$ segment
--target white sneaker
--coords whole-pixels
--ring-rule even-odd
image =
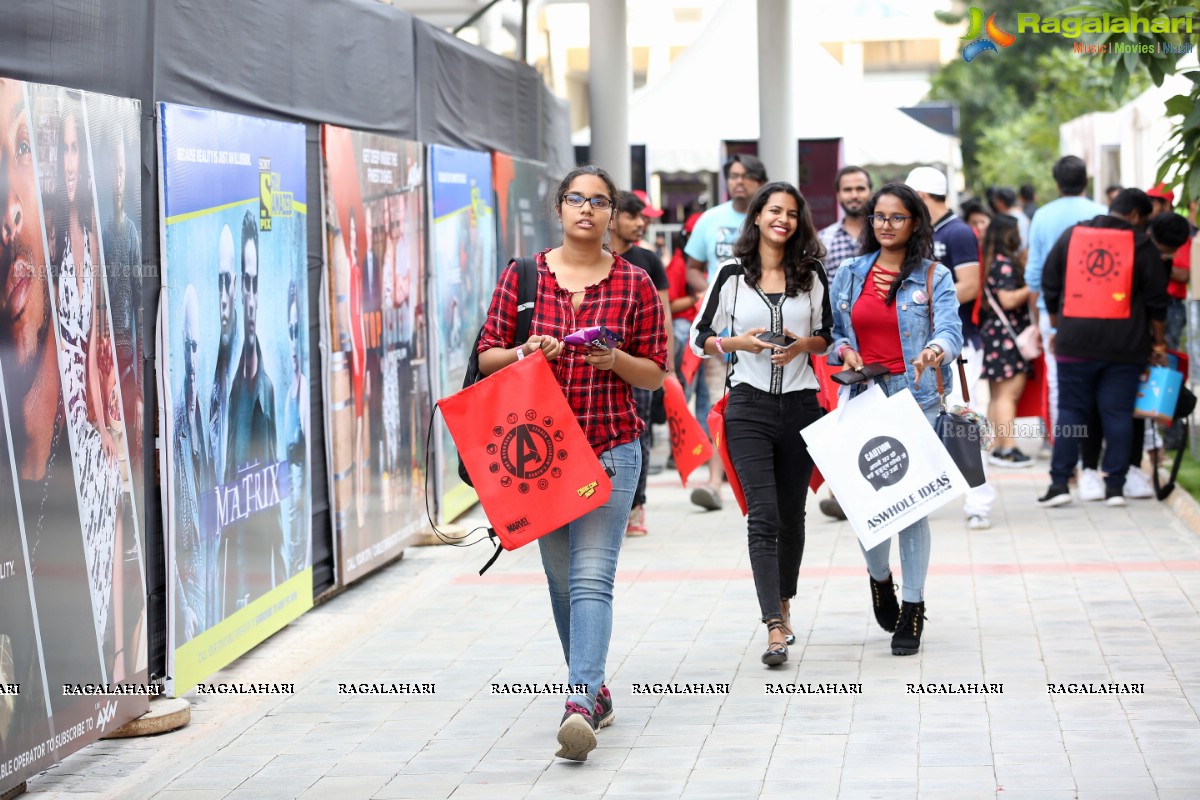
[[[1105,497],[1105,485],[1099,471],[1090,469],[1084,469],[1080,471],[1077,486],[1079,499],[1083,501],[1103,501]]]
[[[991,523],[989,517],[981,515],[970,515],[967,520],[967,527],[971,530],[985,530],[991,528]]]
[[[1155,492],[1149,477],[1139,469],[1130,467],[1127,473],[1123,491],[1124,497],[1130,499],[1149,499],[1155,497]]]

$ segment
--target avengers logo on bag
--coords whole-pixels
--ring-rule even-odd
[[[505,488],[512,486],[515,478],[519,494],[528,494],[533,486],[542,491],[549,489],[548,477],[561,478],[562,468],[554,465],[556,458],[564,463],[568,455],[565,449],[555,452],[556,443],[561,444],[565,438],[563,431],[554,429],[554,419],[548,415],[542,418],[539,425],[536,411],[530,407],[521,415],[510,413],[506,417],[507,428],[501,424],[492,428],[492,435],[500,442],[493,441],[486,446],[486,452],[495,458],[488,466],[489,473],[493,475],[506,471],[499,479],[500,485]]]
[[[1132,229],[1100,229],[1076,226],[1070,238],[1064,280],[1063,317],[1103,319],[1129,319],[1134,256],[1134,237]]]
[[[578,423],[543,354],[538,352],[438,402],[461,458],[472,478],[483,509],[504,548],[511,551],[571,522],[609,500],[612,483]]]

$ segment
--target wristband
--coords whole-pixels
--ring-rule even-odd
[[[516,360],[518,361],[522,360],[525,356],[523,349],[523,345],[521,345],[516,348]]]
[[[728,355],[728,353],[723,349],[721,337],[714,337],[716,344],[716,348],[719,353],[723,355]]]
[[[850,344],[844,344],[838,349],[837,353],[839,360],[842,360],[844,352],[848,349],[850,349]]]

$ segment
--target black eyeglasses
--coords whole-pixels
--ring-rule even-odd
[[[612,201],[609,197],[603,196],[597,196],[588,198],[576,193],[565,194],[563,200],[568,206],[575,207],[582,207],[585,202],[590,203],[593,209],[600,210],[605,210],[612,207]]]
[[[184,347],[189,353],[194,354],[197,352],[198,344],[194,339],[185,337],[183,341]]]
[[[289,335],[292,340],[297,340],[299,336],[299,326],[298,322],[289,324]]]
[[[872,225],[877,228],[883,227],[885,224],[894,229],[900,228],[912,218],[911,216],[897,214],[890,217],[883,215],[876,214],[868,217]]]
[[[227,291],[231,288],[233,281],[233,276],[231,272],[223,271],[219,273],[219,286],[222,291]]]
[[[259,281],[257,274],[253,275],[243,273],[243,291],[250,293],[257,293],[257,289]]]

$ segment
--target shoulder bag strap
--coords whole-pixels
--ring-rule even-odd
[[[994,296],[990,289],[986,285],[983,287],[989,301],[989,304],[997,314],[997,315],[1016,345],[1017,335],[1007,316],[1006,312]]]
[[[735,275],[735,292],[731,310],[729,327],[731,334],[734,334],[734,329],[736,313],[736,303],[741,280],[741,272]],[[724,386],[723,396],[727,395],[730,387],[731,373],[736,356],[732,353],[726,356],[726,372]]]
[[[927,273],[926,288],[930,310],[930,322],[931,338],[934,332],[934,303],[933,290],[935,270],[939,262],[932,262],[929,267]],[[965,403],[970,402],[963,360],[961,354],[956,358],[958,368],[960,385]],[[937,385],[939,395],[944,400],[945,393],[943,381],[939,365],[936,369]]]

